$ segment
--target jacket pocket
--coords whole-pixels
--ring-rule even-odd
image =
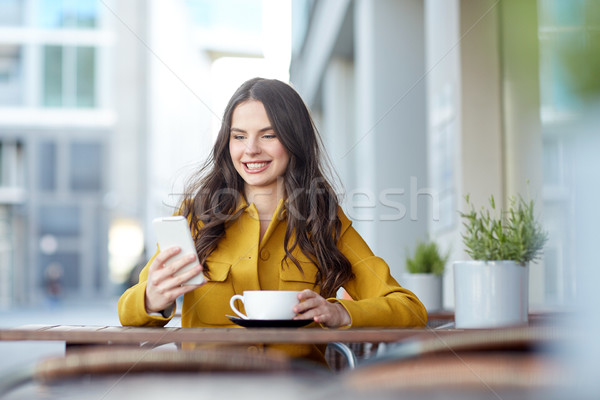
[[[210,282],[222,282],[227,280],[231,267],[231,263],[216,261],[207,260],[206,263],[208,267],[210,279],[207,280]]]
[[[301,272],[296,265],[289,261],[286,266],[285,262],[280,274],[280,290],[299,290],[310,289],[319,292],[318,288],[315,284],[316,279],[316,275],[318,271],[316,266],[306,258],[299,258],[299,259],[302,270]]]

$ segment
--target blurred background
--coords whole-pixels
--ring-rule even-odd
[[[0,310],[11,311],[23,307],[46,307],[97,299],[115,300],[136,278],[136,269],[155,252],[155,239],[149,221],[158,216],[171,214],[181,192],[182,182],[205,158],[211,148],[225,103],[240,83],[254,75],[291,81],[309,105],[340,180],[345,209],[375,253],[387,260],[396,278],[404,272],[404,259],[419,239],[432,238],[451,253],[450,261],[467,258],[461,245],[459,211],[464,210],[464,195],[469,193],[475,205],[484,205],[491,194],[502,203],[517,193],[533,199],[550,238],[543,261],[531,267],[530,302],[532,309],[569,308],[575,304],[578,284],[577,273],[584,261],[582,232],[572,221],[589,219],[576,204],[599,177],[592,166],[581,167],[581,127],[592,113],[598,80],[599,2],[592,0],[190,0],[0,0]],[[453,308],[451,268],[448,264],[444,286],[444,307]]]
[[[156,1],[146,0],[0,0],[0,309],[8,310],[18,305],[42,305],[118,296],[129,284],[133,269],[153,254],[157,246],[149,222],[157,216],[171,215],[181,192],[182,181],[203,161],[211,148],[225,103],[240,83],[249,78],[262,75],[289,81],[291,6],[290,1],[233,0],[221,1],[195,0]]]

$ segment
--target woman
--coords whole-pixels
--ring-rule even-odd
[[[300,302],[294,310],[297,319],[310,319],[327,328],[383,326],[424,326],[427,318],[425,309],[415,295],[401,287],[391,276],[387,264],[374,255],[339,207],[337,197],[323,171],[319,138],[307,108],[294,89],[281,81],[256,78],[244,83],[234,94],[226,108],[219,133],[210,159],[189,183],[179,211],[189,220],[201,264],[178,276],[172,274],[192,261],[192,257],[164,268],[165,263],[180,250],[173,248],[159,250],[140,273],[139,283],[125,292],[119,301],[119,315],[123,325],[164,326],[173,315],[176,298],[183,294],[182,327],[234,327],[226,315],[231,313],[228,300],[235,294],[248,290],[298,290]],[[291,355],[324,362],[324,346],[286,345],[277,347]],[[205,274],[208,283],[197,286],[180,285],[200,272]],[[335,299],[336,292],[343,287],[353,300]]]

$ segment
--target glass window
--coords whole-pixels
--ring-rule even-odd
[[[50,191],[56,190],[57,182],[57,147],[55,142],[46,141],[39,144],[39,150],[38,162],[39,180],[39,190]]]
[[[39,232],[40,236],[49,235],[60,237],[78,237],[81,233],[81,216],[80,207],[73,205],[54,205],[50,206],[41,206],[39,210]]]
[[[63,47],[59,46],[45,46],[44,51],[44,105],[51,107],[58,107],[62,105],[63,91]]]
[[[546,280],[544,289],[547,303],[568,304],[575,298],[578,241],[573,226],[574,211],[577,206],[577,196],[573,194],[573,185],[574,146],[580,126],[578,120],[585,109],[586,95],[600,92],[600,82],[597,71],[600,42],[597,35],[600,30],[600,6],[597,0],[538,0],[540,52],[540,95],[543,149],[544,195],[544,223],[548,228],[550,239],[545,249],[544,266]]]
[[[81,47],[77,49],[76,60],[76,102],[78,107],[94,107],[95,89],[95,49],[91,47]]]
[[[586,0],[571,0],[567,1],[561,0],[538,0],[538,8],[539,22],[541,26],[547,25],[558,26],[576,26],[581,24],[585,17],[585,12],[584,12]]]
[[[23,0],[0,0],[0,26],[9,26],[20,25],[23,20]]]
[[[100,191],[102,186],[102,146],[98,143],[76,143],[71,143],[70,152],[70,188],[74,191]]]
[[[218,1],[210,0],[187,0],[187,4],[190,10],[192,19],[196,25],[202,28],[214,30],[225,30],[238,32],[240,31],[248,33],[260,34],[262,27],[262,0],[222,0]]]
[[[98,0],[39,0],[38,19],[38,23],[41,27],[48,28],[95,28],[98,24]]]
[[[76,47],[44,46],[44,93],[43,97],[44,105],[48,107],[95,107],[95,91],[96,75],[95,64],[96,56],[94,47]]]
[[[21,47],[12,45],[0,45],[0,106],[5,105],[18,105],[22,103],[22,66]]]

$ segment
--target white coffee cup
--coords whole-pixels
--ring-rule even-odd
[[[257,290],[255,291],[244,291],[242,295],[237,294],[231,297],[230,302],[231,309],[239,316],[244,319],[263,320],[290,320],[296,315],[292,309],[299,302],[297,298],[299,291],[279,291]],[[240,312],[235,306],[235,300],[240,300],[244,305],[247,315]]]

